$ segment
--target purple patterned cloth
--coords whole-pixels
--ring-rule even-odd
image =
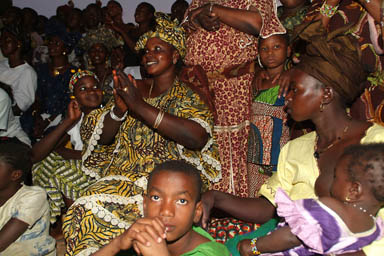
[[[380,239],[384,234],[384,224],[381,218],[376,218],[376,223],[371,229],[364,232],[356,233],[351,232],[342,219],[331,209],[318,200],[314,199],[291,200],[287,194],[280,188],[276,193],[275,200],[277,207],[277,212],[279,216],[285,218],[285,222],[278,226],[289,225],[292,233],[296,235],[304,244],[283,252],[263,254],[261,255],[298,255],[303,256],[310,255],[339,254],[358,251],[363,247],[370,244],[374,241]]]

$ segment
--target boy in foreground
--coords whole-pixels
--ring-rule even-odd
[[[144,197],[144,218],[138,220],[125,232],[113,240],[107,245],[94,254],[95,256],[100,255],[114,255],[121,250],[126,250],[133,247],[136,252],[144,256],[149,256],[153,255],[162,256],[177,256],[181,255],[186,256],[212,256],[216,255],[225,256],[230,255],[225,246],[215,242],[211,236],[200,227],[195,227],[192,225],[201,219],[202,211],[201,196],[202,184],[200,173],[195,167],[183,161],[175,160],[165,162],[157,166],[150,175],[147,187],[147,193]]]

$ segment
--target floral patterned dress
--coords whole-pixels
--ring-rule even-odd
[[[187,52],[184,62],[189,66],[201,66],[207,74],[209,85],[209,90],[213,96],[213,100],[216,113],[215,128],[223,169],[223,179],[214,186],[215,189],[241,196],[248,196],[248,184],[246,168],[247,168],[246,160],[251,100],[251,83],[254,71],[241,72],[237,75],[233,75],[234,71],[241,65],[253,62],[257,55],[257,37],[240,31],[221,23],[218,31],[210,32],[200,28],[188,35],[187,42]],[[193,0],[187,12],[211,2],[227,7],[246,10],[255,6],[261,13],[263,20],[263,27],[260,33],[263,38],[276,33],[285,33],[284,29],[277,19],[275,1],[235,0],[217,0],[213,1],[203,0]]]

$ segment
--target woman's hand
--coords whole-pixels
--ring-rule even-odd
[[[287,95],[290,88],[290,72],[291,71],[288,70],[284,71],[273,79],[272,83],[277,84],[280,86],[278,95],[280,96],[278,97],[284,97]]]
[[[214,205],[214,191],[210,190],[203,193],[202,198],[203,211],[202,222],[202,226],[205,230],[208,226],[208,225],[210,218],[210,214],[212,209]]]
[[[246,239],[242,240],[238,243],[237,248],[241,256],[248,256],[253,255],[251,245],[251,240],[249,239]]]
[[[76,100],[70,100],[72,101],[68,104],[67,113],[67,118],[73,122],[74,123],[78,121],[81,118],[82,112],[78,103]]]
[[[41,138],[43,135],[44,131],[49,124],[50,122],[49,123],[48,119],[44,119],[39,115],[38,114],[35,118],[35,120],[33,130],[33,136],[36,138]]]
[[[220,27],[220,21],[218,17],[210,12],[210,10],[211,5],[207,4],[198,8],[197,8],[189,13],[188,18],[189,22],[187,26],[188,28],[192,30],[196,30],[199,26],[203,28],[208,31],[215,31],[219,29]]]
[[[122,72],[118,71],[114,73],[114,79],[115,83],[114,87],[118,96],[120,97],[127,108],[137,114],[137,110],[140,109],[141,104],[144,103],[142,96],[137,86],[136,80],[130,75],[128,76]],[[119,108],[122,108],[122,103],[120,103]]]

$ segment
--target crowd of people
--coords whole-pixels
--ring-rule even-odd
[[[384,25],[384,6],[381,0],[283,0],[279,2],[266,0],[191,0],[176,0],[167,13],[157,12],[150,3],[143,2],[136,6],[135,24],[123,22],[123,8],[117,0],[109,0],[104,7],[100,0],[90,4],[82,11],[71,1],[57,8],[56,15],[46,18],[30,8],[20,8],[10,5],[1,13],[0,110],[0,255],[55,255],[55,239],[58,233],[64,236],[67,255],[193,255],[360,255],[375,256],[384,250],[384,173]]]

